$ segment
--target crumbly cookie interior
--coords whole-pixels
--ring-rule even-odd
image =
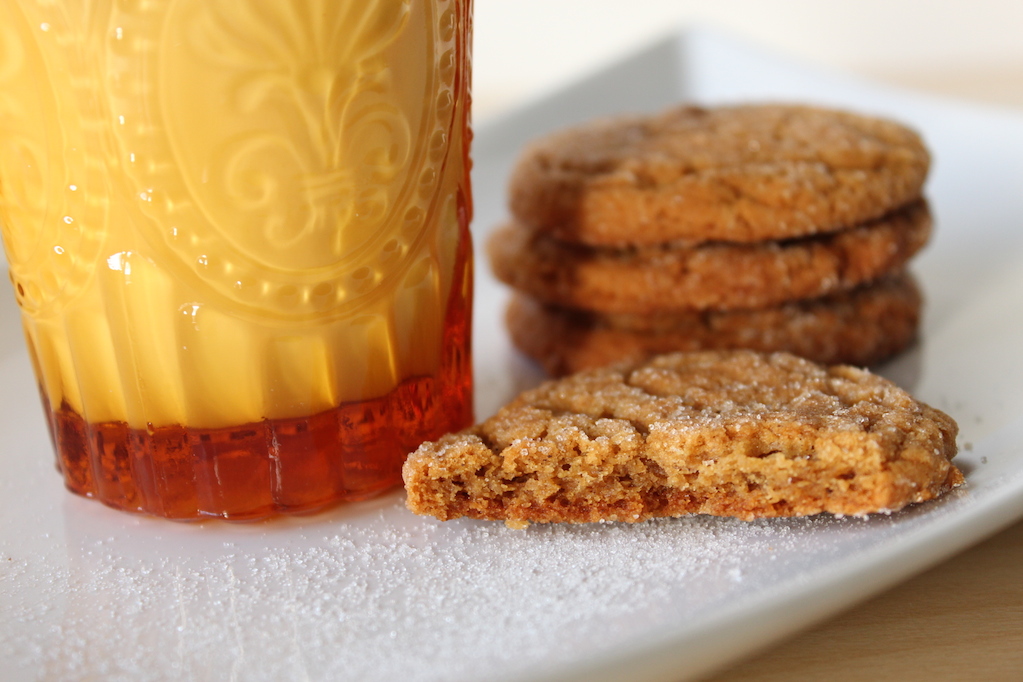
[[[525,393],[490,419],[472,429],[421,446],[406,462],[404,473],[410,510],[444,519],[463,517],[502,520],[514,526],[537,522],[641,521],[653,517],[699,513],[744,518],[809,515],[824,512],[855,515],[894,510],[935,497],[962,482],[962,475],[952,463],[957,427],[949,416],[917,401],[892,383],[866,371],[846,366],[826,368],[784,353],[767,355],[748,351],[667,354],[648,361],[578,374]]]

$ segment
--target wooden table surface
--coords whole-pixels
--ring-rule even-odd
[[[962,680],[1018,682],[1023,679],[1023,521],[965,552],[831,620],[810,629],[712,677],[707,682],[805,682],[823,680],[838,682],[896,680],[900,682]]]
[[[708,678],[706,682],[797,682],[825,680],[829,682],[897,680],[901,682],[959,680],[1023,682],[1023,520],[961,554],[896,587],[840,615]],[[1023,64],[937,72],[890,72],[866,74],[899,85],[980,102],[1023,109]]]

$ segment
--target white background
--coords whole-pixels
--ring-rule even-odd
[[[824,66],[936,91],[973,95],[998,103],[1023,104],[1023,2],[1016,0],[578,0],[475,0],[474,91],[476,121],[480,123],[497,111],[552,90],[583,73],[587,73],[680,26],[692,25],[721,30],[776,52]]]

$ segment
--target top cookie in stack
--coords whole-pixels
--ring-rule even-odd
[[[931,157],[917,134],[896,122],[840,111],[793,105],[750,105],[719,108],[679,107],[657,115],[596,121],[537,140],[523,155],[513,173],[510,188],[511,223],[497,230],[487,245],[495,274],[517,291],[507,315],[515,344],[555,375],[667,351],[747,347],[764,351],[789,351],[823,363],[874,364],[905,348],[915,338],[921,298],[904,265],[930,237],[931,217],[921,194]]]

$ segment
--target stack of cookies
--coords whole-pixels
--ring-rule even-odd
[[[932,222],[922,191],[931,158],[917,133],[895,122],[846,112],[804,106],[748,105],[717,108],[681,107],[653,116],[602,120],[552,135],[534,143],[516,165],[510,187],[511,222],[495,231],[487,245],[496,276],[516,290],[506,317],[514,344],[554,376],[665,352],[739,348],[790,352],[824,364],[873,365],[905,349],[915,338],[921,307],[920,294],[905,265],[929,240]]]

